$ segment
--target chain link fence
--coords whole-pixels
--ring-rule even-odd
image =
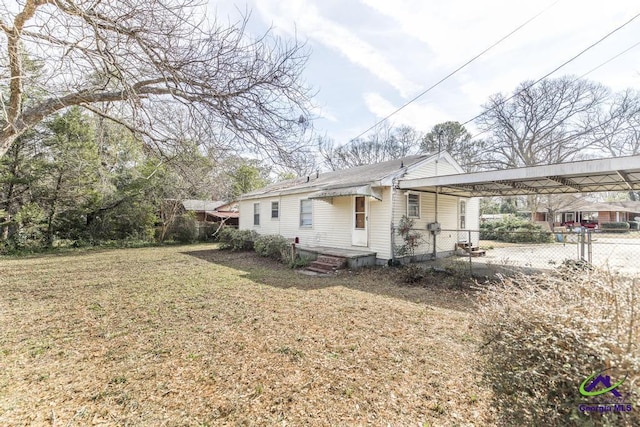
[[[571,230],[563,229],[555,231],[493,231],[444,229],[436,230],[414,229],[402,229],[396,226],[393,230],[394,258],[402,262],[426,262],[431,265],[455,265],[456,269],[468,269],[472,274],[482,276],[492,276],[498,274],[529,273],[552,269],[566,262],[581,261],[625,275],[640,275],[640,231],[629,231],[622,233],[611,233],[582,228]]]

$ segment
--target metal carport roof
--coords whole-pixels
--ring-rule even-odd
[[[440,176],[425,178],[398,180],[398,187],[402,189],[435,192],[466,197],[479,196],[501,196],[539,194],[554,194],[588,192],[640,190],[640,155],[625,157],[600,159],[530,167]]]

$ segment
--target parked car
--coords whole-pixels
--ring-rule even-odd
[[[597,229],[598,227],[598,222],[596,221],[587,220],[583,220],[579,222],[573,221],[567,221],[560,224],[568,228],[582,227],[590,229]]]

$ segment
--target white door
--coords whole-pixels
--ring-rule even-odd
[[[367,210],[367,201],[365,196],[354,196],[353,213],[353,222],[352,241],[352,245],[357,246],[368,246],[368,236],[367,225],[368,221]]]

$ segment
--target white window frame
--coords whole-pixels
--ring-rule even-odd
[[[459,223],[460,229],[465,230],[467,229],[467,226],[466,221],[467,217],[468,205],[466,200],[460,200],[459,203]]]
[[[253,225],[256,226],[260,226],[260,204],[260,202],[253,203]]]
[[[279,220],[280,216],[279,214],[280,212],[280,202],[278,201],[271,201],[271,219],[275,221],[275,220]],[[274,204],[276,207],[275,211],[274,209]],[[276,214],[276,216],[274,216],[274,211]]]
[[[300,199],[299,210],[299,227],[302,228],[312,228],[313,226],[313,200],[311,199]],[[303,214],[306,215],[310,215],[309,220],[310,220],[309,224],[304,224],[303,221]],[[303,205],[307,204],[307,201],[310,208],[310,212],[303,212]]]
[[[406,193],[407,196],[406,201],[407,217],[412,218],[420,218],[421,208],[421,197],[419,193],[415,193],[410,192]],[[417,215],[412,215],[411,209],[411,205],[410,201],[412,197],[412,196],[417,198]]]

